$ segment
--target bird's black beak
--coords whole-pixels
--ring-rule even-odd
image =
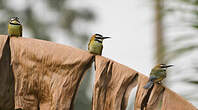
[[[100,37],[100,39],[107,39],[112,37]]]
[[[174,66],[175,65],[166,65],[162,66],[162,68],[166,68]]]

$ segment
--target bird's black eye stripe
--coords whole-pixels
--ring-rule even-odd
[[[97,36],[104,37],[100,34],[94,34]]]
[[[101,43],[103,42],[97,39],[94,40],[98,42]]]

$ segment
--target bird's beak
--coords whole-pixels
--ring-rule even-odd
[[[166,68],[174,66],[175,65],[167,65],[161,68]]]
[[[99,39],[107,39],[112,37],[102,37]]]

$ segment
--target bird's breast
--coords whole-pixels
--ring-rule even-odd
[[[19,36],[21,33],[21,29],[20,31],[21,25],[15,25],[9,24],[8,27],[8,34],[10,35],[14,35]]]
[[[94,41],[90,44],[89,51],[90,52],[96,54],[101,54],[102,50],[102,45],[103,47],[102,43],[95,41]]]

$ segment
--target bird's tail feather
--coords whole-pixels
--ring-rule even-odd
[[[146,89],[147,89],[151,88],[154,83],[151,81],[147,82],[147,84],[143,87]]]

